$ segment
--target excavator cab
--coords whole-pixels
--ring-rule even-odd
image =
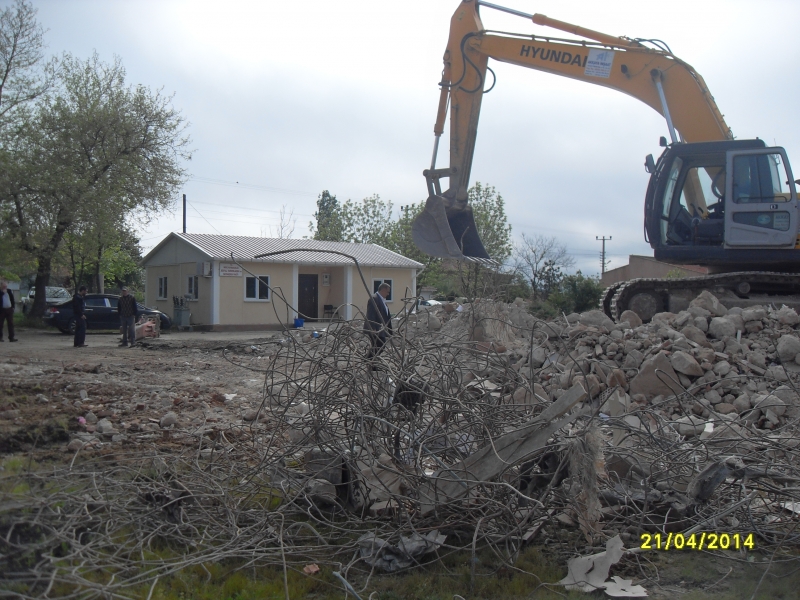
[[[672,144],[665,149],[654,168],[652,158],[646,163],[652,171],[645,204],[645,224],[647,239],[654,249],[656,259],[679,264],[741,264],[740,250],[746,250],[746,263],[785,261],[781,251],[794,249],[797,240],[798,220],[797,199],[790,167],[783,148],[767,148],[762,139],[713,142]]]

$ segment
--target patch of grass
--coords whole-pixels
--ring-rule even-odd
[[[13,474],[17,473],[21,470],[24,465],[23,459],[19,457],[11,457],[3,460],[2,465],[3,471]]]

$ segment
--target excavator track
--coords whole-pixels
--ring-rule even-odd
[[[691,300],[705,290],[717,296],[722,304],[728,308],[735,306],[744,307],[757,304],[796,305],[800,302],[800,274],[746,271],[717,274],[698,277],[669,279],[651,278],[634,279],[610,286],[602,298],[604,312],[615,321],[619,321],[624,310],[634,310],[646,323],[656,313],[666,311],[677,312],[686,308]],[[606,303],[610,294],[610,302]]]
[[[604,290],[599,303],[599,309],[609,316],[611,315],[611,306],[613,298],[619,288],[627,282],[623,281],[621,282],[617,282],[612,284]]]

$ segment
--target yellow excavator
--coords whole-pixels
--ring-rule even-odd
[[[487,81],[489,58],[618,90],[640,100],[664,116],[671,141],[661,138],[662,153],[657,161],[649,154],[644,163],[650,178],[645,200],[645,235],[657,259],[672,264],[707,265],[710,276],[684,279],[641,279],[622,282],[607,289],[602,301],[604,311],[615,320],[629,308],[646,320],[662,310],[681,311],[703,290],[711,289],[726,306],[746,306],[786,300],[800,292],[800,256],[797,192],[785,149],[766,146],[762,140],[735,140],[702,77],[688,64],[675,56],[663,41],[612,36],[536,14],[529,14],[480,0],[463,0],[451,19],[449,40],[445,54],[431,168],[424,171],[428,190],[426,205],[411,227],[415,244],[429,255],[460,260],[491,261],[479,237],[467,194],[482,99],[494,84]],[[506,12],[585,39],[574,40],[484,30],[480,17],[480,7]],[[438,147],[448,113],[450,117],[450,167],[436,168]],[[443,191],[440,179],[449,178],[449,187]]]

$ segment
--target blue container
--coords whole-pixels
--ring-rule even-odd
[[[300,318],[295,318],[294,321],[294,327],[297,328],[302,328],[304,325],[304,319]]]

